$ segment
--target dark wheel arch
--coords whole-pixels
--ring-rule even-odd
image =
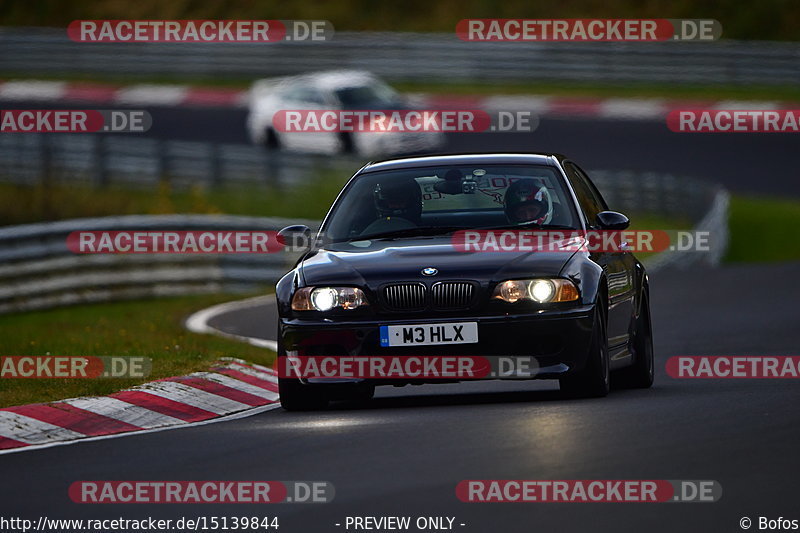
[[[653,385],[655,366],[653,344],[651,312],[650,307],[649,287],[645,284],[642,288],[638,312],[635,318],[635,323],[631,346],[633,361],[632,365],[614,372],[612,378],[614,387],[624,389],[649,388]]]
[[[319,386],[303,384],[298,378],[278,377],[279,393],[279,400],[283,409],[289,411],[310,411],[322,409],[326,407],[328,403],[328,399],[323,389]],[[283,359],[287,358],[279,326],[277,338],[278,340],[277,361],[280,374],[282,368],[287,368]]]
[[[353,138],[351,133],[345,131],[339,133],[340,149],[342,153],[347,154],[355,154],[355,146]]]
[[[581,370],[575,371],[559,380],[562,395],[572,398],[606,397],[610,390],[610,356],[608,344],[607,318],[608,314],[608,291],[605,276],[602,276],[598,287],[593,316],[592,336],[589,344],[586,364]]]
[[[282,144],[278,135],[276,131],[271,127],[267,127],[265,133],[264,146],[269,150],[279,150],[282,148]]]

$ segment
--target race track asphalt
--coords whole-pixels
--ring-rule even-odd
[[[533,133],[449,133],[443,151],[455,153],[496,150],[564,153],[588,169],[610,169],[669,172],[704,179],[722,184],[732,192],[800,196],[800,182],[793,170],[798,139],[792,134],[760,133],[740,134],[674,133],[667,129],[665,122],[657,120],[628,120],[572,117],[568,118],[544,118]],[[248,142],[245,130],[246,109],[230,109],[148,108],[153,117],[153,127],[147,134],[158,138],[239,143]]]
[[[646,391],[615,391],[606,399],[571,401],[561,399],[551,382],[494,382],[379,389],[376,399],[364,409],[341,404],[319,413],[289,413],[277,410],[230,422],[0,456],[0,516],[80,518],[279,515],[282,532],[343,531],[345,516],[455,516],[457,530],[467,532],[674,532],[740,531],[740,517],[799,518],[797,478],[800,468],[800,383],[796,380],[676,380],[665,375],[664,362],[672,355],[797,355],[800,342],[798,263],[767,265],[728,265],[715,270],[661,271],[650,276],[657,366],[656,386]],[[797,143],[791,135],[695,135],[670,133],[661,122],[581,119],[543,119],[538,130],[530,134],[464,134],[449,139],[451,150],[553,150],[568,154],[587,167],[676,172],[722,183],[735,192],[800,196],[800,180],[792,179]],[[223,505],[77,505],[68,500],[67,487],[76,480],[134,480],[328,480],[336,486],[336,499],[331,504]],[[719,481],[724,492],[717,503],[469,504],[455,499],[455,484],[464,479],[700,479]],[[153,109],[153,137],[245,142],[242,110]],[[211,324],[234,333],[270,338],[274,335],[274,308],[266,306],[218,316]]]
[[[527,133],[448,133],[443,152],[498,151],[556,152],[566,154],[587,169],[609,169],[668,172],[684,175],[719,183],[736,193],[800,197],[800,182],[794,169],[797,149],[797,134],[765,133],[675,133],[670,131],[663,120],[627,120],[573,116],[566,118],[543,117],[536,131]],[[247,110],[240,108],[137,106],[149,110],[153,120],[152,128],[143,135],[153,138],[164,139],[232,143],[248,143],[245,127]],[[75,104],[45,104],[33,101],[0,101],[0,109],[70,109],[83,107]],[[354,165],[354,172],[361,165]]]
[[[606,399],[571,401],[560,398],[551,382],[488,382],[397,388],[380,387],[376,399],[364,409],[341,403],[322,413],[289,413],[279,410],[224,423],[0,456],[0,468],[6,481],[0,489],[1,515],[80,518],[203,515],[278,515],[283,531],[340,531],[347,515],[455,516],[459,531],[622,531],[737,531],[740,517],[789,517],[798,513],[796,476],[799,471],[800,411],[797,380],[674,380],[664,373],[664,362],[671,355],[784,355],[796,352],[798,336],[795,303],[800,297],[800,285],[786,285],[777,298],[751,280],[785,280],[797,275],[800,264],[729,266],[715,270],[656,272],[651,278],[657,369],[656,385],[647,391],[615,391]],[[273,506],[124,505],[78,505],[69,501],[66,488],[75,480],[328,480],[336,486],[336,499],[330,504],[277,504]],[[601,504],[463,503],[455,499],[455,484],[464,479],[702,479],[719,481],[724,493],[716,503]],[[272,337],[275,313],[267,306],[219,316],[214,324],[236,333]]]

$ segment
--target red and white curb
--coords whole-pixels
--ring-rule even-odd
[[[278,407],[278,390],[277,375],[272,369],[235,359],[227,359],[207,372],[199,372],[184,376],[168,378],[147,383],[103,397],[76,398],[47,403],[18,406],[0,409],[0,454],[118,436],[186,427],[250,416]]]
[[[416,93],[411,95],[416,105],[428,108],[470,109],[475,108],[490,111],[533,111],[537,116],[556,117],[574,117],[637,120],[660,120],[673,110],[692,108],[713,109],[797,109],[798,104],[774,101],[690,100],[650,98],[598,98],[520,95],[479,96]],[[77,103],[100,105],[246,108],[249,100],[249,91],[241,89],[142,84],[129,86],[115,86],[106,84],[31,80],[0,81],[0,101],[29,101]]]
[[[503,95],[484,97],[451,97],[444,95],[426,95],[424,99],[429,108],[479,108],[490,112],[503,111],[530,111],[539,117],[638,120],[663,120],[671,111],[689,109],[795,109],[797,105],[778,101],[687,100],[648,98],[595,98],[521,95]]]
[[[9,101],[31,101],[77,103],[88,103],[96,105],[152,106],[164,106],[171,107],[186,106],[209,107],[246,107],[249,96],[248,90],[221,88],[209,88],[175,85],[148,85],[116,86],[103,84],[70,82],[27,80],[0,82],[0,100]]]

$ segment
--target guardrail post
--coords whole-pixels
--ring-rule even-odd
[[[222,165],[222,152],[221,145],[217,143],[210,143],[207,153],[209,154],[210,162],[210,179],[212,186],[217,187],[223,184]]]
[[[105,136],[98,134],[92,136],[92,160],[93,180],[96,186],[103,187],[107,186],[109,181],[109,173],[106,165],[105,146]]]
[[[41,212],[44,220],[51,220],[53,214],[51,197],[52,191],[54,173],[53,154],[53,149],[52,142],[48,134],[40,134],[41,144],[41,167],[40,182],[42,189],[42,195]]]
[[[167,184],[170,182],[170,178],[168,174],[169,141],[164,141],[156,144],[155,147],[156,175],[159,183]]]

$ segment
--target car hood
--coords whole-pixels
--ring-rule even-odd
[[[298,266],[305,286],[336,284],[366,286],[374,288],[383,283],[397,281],[465,279],[484,282],[518,278],[557,276],[574,251],[496,252],[459,252],[451,243],[451,237],[421,237],[392,240],[377,240],[330,244],[309,254]],[[423,276],[422,269],[432,267],[439,271],[435,276]]]

